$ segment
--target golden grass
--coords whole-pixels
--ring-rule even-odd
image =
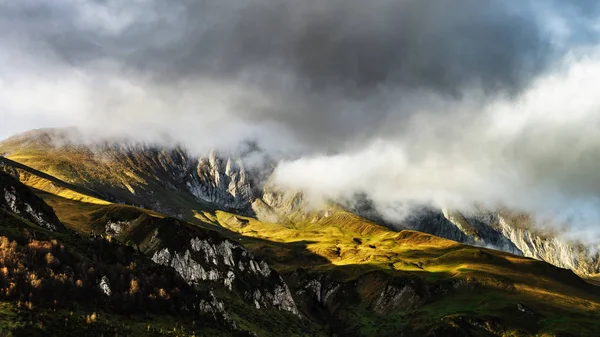
[[[73,190],[64,187],[58,186],[51,181],[35,175],[29,174],[28,172],[20,171],[20,180],[25,184],[35,189],[68,199],[81,202],[102,205],[108,205],[110,202],[91,196],[77,192]]]
[[[511,287],[517,292],[566,307],[576,307],[588,310],[592,308],[600,308],[600,303],[588,300],[589,296],[572,286],[560,282],[557,268],[552,269],[548,272],[542,270],[532,275],[530,269],[543,266],[542,262],[497,251],[464,245],[456,242],[420,232],[405,230],[398,232],[379,226],[359,217],[340,211],[332,212],[330,216],[292,224],[281,224],[262,222],[256,219],[243,217],[218,210],[215,215],[220,225],[241,235],[276,243],[303,243],[307,252],[323,258],[321,266],[313,265],[312,268],[328,268],[327,265],[340,266],[368,266],[393,272],[417,272],[423,275],[444,275],[442,277],[474,279],[492,288],[506,289]],[[283,261],[280,265],[274,267],[287,270],[294,261]],[[235,217],[244,219],[248,222],[241,224]],[[260,250],[265,248],[260,245],[256,245]],[[250,245],[250,249],[257,248]]]
[[[0,153],[6,153],[7,158],[67,182],[77,184],[99,181],[115,186],[120,186],[130,191],[134,191],[134,185],[138,184],[145,185],[146,181],[128,168],[127,164],[132,164],[128,158],[121,161],[109,159],[113,153],[109,151],[96,153],[84,146],[69,145],[60,147],[55,147],[49,143],[39,141],[24,143],[15,140],[0,143]]]

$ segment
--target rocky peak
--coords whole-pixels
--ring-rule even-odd
[[[218,156],[216,152],[212,151],[207,158],[204,157],[199,159],[195,172],[190,175],[186,185],[191,193],[199,200],[211,203],[224,208],[229,209],[249,210],[251,202],[254,198],[252,187],[242,161],[229,157],[225,159]]]
[[[600,257],[597,250],[593,250],[580,244],[568,242],[555,236],[545,236],[530,230],[521,226],[513,219],[502,214],[498,214],[489,225],[494,227],[516,247],[521,252],[523,256],[529,257],[544,261],[559,267],[573,270],[578,275],[591,277],[600,275]]]

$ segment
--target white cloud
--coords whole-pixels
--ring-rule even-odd
[[[573,234],[587,241],[600,240],[600,181],[597,177],[600,170],[600,97],[597,93],[597,85],[600,81],[600,54],[585,55],[577,59],[570,58],[563,70],[539,78],[532,87],[517,97],[499,99],[486,105],[479,111],[471,111],[474,105],[469,102],[469,96],[460,102],[447,101],[443,113],[419,113],[409,124],[408,131],[392,139],[372,141],[360,149],[328,156],[313,156],[280,163],[276,171],[277,182],[290,187],[305,190],[310,197],[341,198],[361,192],[366,193],[391,220],[399,220],[406,214],[397,211],[396,206],[416,203],[450,207],[466,210],[479,203],[492,208],[503,206],[536,214],[542,218],[551,218],[558,227],[570,221]]]

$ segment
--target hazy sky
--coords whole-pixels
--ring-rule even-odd
[[[596,233],[600,216],[600,94],[600,26],[598,1],[517,0],[351,0],[135,1],[24,0],[0,2],[0,139],[35,127],[78,126],[95,136],[125,135],[138,140],[180,143],[195,151],[234,147],[242,141],[253,140],[270,153],[287,159],[276,170],[279,181],[323,197],[344,197],[359,192],[367,193],[392,218],[401,215],[402,203],[409,200],[461,208],[478,201],[491,206],[506,205],[575,222],[572,233]]]

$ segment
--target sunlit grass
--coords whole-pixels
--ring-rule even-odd
[[[491,288],[496,288],[500,290],[513,289],[516,293],[525,294],[530,297],[570,307],[575,307],[587,310],[598,307],[599,303],[587,301],[585,294],[577,290],[577,285],[572,285],[568,282],[579,280],[573,275],[567,275],[566,284],[558,281],[570,272],[551,267],[542,262],[487,249],[469,246],[423,233],[407,230],[399,232],[384,228],[358,217],[349,216],[342,211],[332,212],[330,216],[291,225],[262,222],[256,219],[244,217],[217,210],[216,217],[220,225],[245,236],[277,243],[302,244],[307,252],[323,258],[320,266],[313,265],[312,268],[331,268],[327,265],[340,266],[369,266],[390,272],[410,272],[419,273],[432,280],[458,278],[474,280]],[[276,250],[277,246],[262,241],[254,246],[250,242],[250,248]],[[288,257],[278,267],[284,270],[289,270],[294,261]],[[301,267],[303,257],[299,255],[298,260]]]
[[[64,198],[87,203],[102,205],[108,205],[110,202],[88,195],[77,192],[67,188],[58,186],[52,182],[46,179],[24,172],[20,172],[20,180],[30,187],[42,191]]]

